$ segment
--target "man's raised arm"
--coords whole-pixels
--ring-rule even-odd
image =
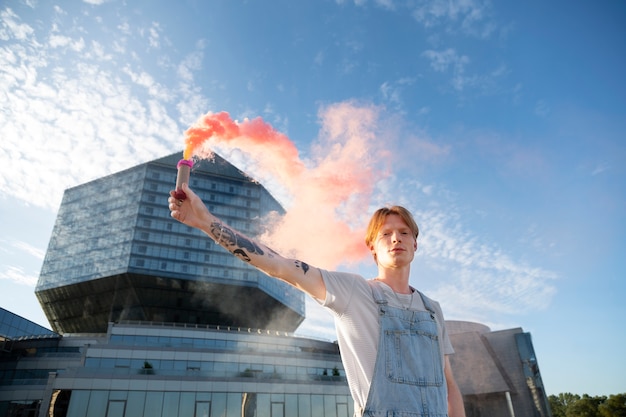
[[[280,279],[290,284],[317,299],[324,300],[326,295],[326,289],[319,269],[299,260],[286,258],[264,245],[248,237],[225,224],[210,212],[200,198],[184,183],[183,188],[186,198],[181,200],[174,197],[174,191],[170,192],[170,196],[168,200],[171,217],[189,226],[201,230],[215,241],[241,260],[254,266],[270,276]]]

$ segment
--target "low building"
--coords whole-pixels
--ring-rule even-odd
[[[459,321],[445,321],[455,352],[450,358],[451,366],[460,389],[463,394],[467,417],[499,416],[506,417],[550,417],[551,413],[539,369],[530,334],[520,328],[492,331],[486,326],[478,323]]]
[[[206,325],[188,325],[177,323],[128,322],[109,325],[106,334],[81,334],[52,337],[19,338],[13,342],[11,349],[1,353],[0,416],[134,417],[139,416],[161,417],[256,416],[322,416],[349,417],[354,412],[336,343],[302,338],[281,331]]]

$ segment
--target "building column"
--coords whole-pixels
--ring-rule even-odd
[[[505,394],[509,411],[510,417],[515,417],[515,415],[511,398],[510,392],[506,390]]]

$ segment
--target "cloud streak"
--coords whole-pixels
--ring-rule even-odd
[[[10,281],[17,284],[23,285],[34,288],[38,280],[37,276],[26,274],[21,268],[17,267],[9,266],[5,266],[4,270],[0,272],[0,280],[5,280]]]

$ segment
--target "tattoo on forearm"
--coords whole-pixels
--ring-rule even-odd
[[[215,222],[211,223],[210,228],[211,233],[214,237],[215,242],[219,244],[221,243],[221,238],[222,240],[224,228],[222,223],[220,222]]]
[[[257,243],[246,237],[236,232],[232,229],[219,222],[213,222],[210,227],[211,232],[215,238],[217,244],[222,245],[234,255],[246,262],[251,262],[250,254],[264,255],[264,251]]]
[[[264,251],[253,241],[241,235],[237,234],[236,236],[235,234],[236,242],[237,246],[241,248],[246,249],[251,253],[256,253],[259,255],[264,255]]]
[[[243,261],[248,262],[252,261],[251,260],[251,259],[246,252],[241,249],[236,249],[232,251],[233,255],[234,255]]]
[[[307,263],[297,260],[295,262],[296,267],[302,269],[304,276],[308,272],[309,268],[309,266]]]

